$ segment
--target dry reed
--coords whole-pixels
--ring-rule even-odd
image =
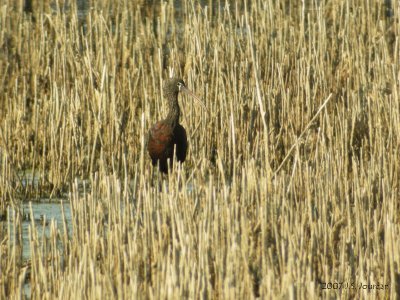
[[[174,8],[174,1],[145,4],[133,1],[92,1],[88,10],[78,9],[74,1],[32,1],[33,5],[24,8],[21,1],[2,0],[0,11],[0,298],[26,297],[22,289],[27,282],[33,299],[186,298],[246,299],[251,298],[400,298],[400,160],[400,106],[399,3],[395,1],[303,1],[294,6],[288,1],[223,2],[190,1]],[[167,114],[161,93],[162,81],[172,74],[184,78],[188,86],[207,102],[208,114],[184,97],[180,99],[183,115],[182,122],[188,131],[190,147],[188,161],[165,178],[152,168],[145,149],[145,135],[151,125]],[[22,260],[21,204],[25,201],[61,197],[71,208],[72,218],[61,223],[31,220],[29,235],[30,260]],[[42,227],[48,228],[47,234],[40,234]]]

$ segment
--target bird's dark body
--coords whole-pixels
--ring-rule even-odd
[[[168,168],[172,167],[174,150],[176,156],[176,160],[182,163],[185,161],[188,147],[186,131],[179,123],[172,127],[168,121],[164,120],[155,124],[150,130],[148,144],[147,148],[154,166],[158,163],[160,171],[164,173],[168,173]],[[169,167],[168,164],[168,158],[169,160]]]
[[[171,169],[173,162],[173,156],[175,151],[177,161],[181,163],[185,161],[188,147],[186,131],[179,123],[180,113],[180,108],[178,102],[178,94],[182,91],[196,99],[200,104],[204,105],[201,100],[196,97],[191,91],[187,89],[183,80],[176,78],[171,78],[166,81],[163,89],[164,97],[166,98],[169,110],[165,119],[156,123],[150,130],[148,140],[147,149],[152,160],[152,164],[155,165],[159,164],[160,171],[167,174],[170,167]]]

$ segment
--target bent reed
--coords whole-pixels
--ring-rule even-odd
[[[282,298],[400,298],[400,116],[399,1],[300,1],[294,5],[289,1],[190,1],[174,7],[175,1],[79,1],[79,8],[74,1],[24,1],[3,0],[0,9],[0,298],[65,299],[108,299],[211,298],[215,299]],[[174,164],[174,169],[167,178],[152,167],[146,150],[146,136],[150,125],[166,116],[167,104],[162,95],[162,82],[172,75],[181,77],[206,103],[208,113],[181,98],[182,122],[188,133],[189,153],[185,165]],[[53,220],[31,221],[28,235],[31,258],[23,260],[22,203],[47,199],[63,199],[62,206],[70,205],[72,218],[59,223]]]

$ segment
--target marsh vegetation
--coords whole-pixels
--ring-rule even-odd
[[[2,0],[0,7],[0,299],[25,297],[22,287],[29,283],[29,296],[35,299],[189,298],[236,299],[263,298],[400,298],[400,64],[399,57],[400,10],[398,1],[299,1],[294,5],[289,1],[200,1],[151,1],[91,1],[83,11],[74,1],[35,1],[28,7],[20,1]],[[146,151],[146,135],[151,125],[165,117],[167,106],[162,96],[162,82],[172,75],[180,77],[206,104],[209,113],[199,108],[189,98],[181,97],[182,122],[188,133],[189,149],[187,161],[165,177],[152,166]],[[43,199],[63,199],[62,206],[69,205],[70,218],[63,217],[63,221],[41,220],[31,212],[28,240],[30,259],[23,259],[22,204]],[[323,283],[356,284],[356,288],[339,288],[323,289]],[[358,284],[382,285],[384,289],[366,288]]]

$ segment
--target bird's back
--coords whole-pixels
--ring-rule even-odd
[[[185,129],[179,124],[172,128],[169,123],[164,120],[157,123],[150,129],[149,134],[147,148],[150,156],[152,160],[153,165],[156,165],[159,161],[160,170],[165,173],[169,172],[168,171],[168,165],[167,160],[170,159],[170,163],[172,167],[174,148],[175,145],[176,149],[176,156],[178,161],[182,162],[185,160],[187,151],[187,137]]]

